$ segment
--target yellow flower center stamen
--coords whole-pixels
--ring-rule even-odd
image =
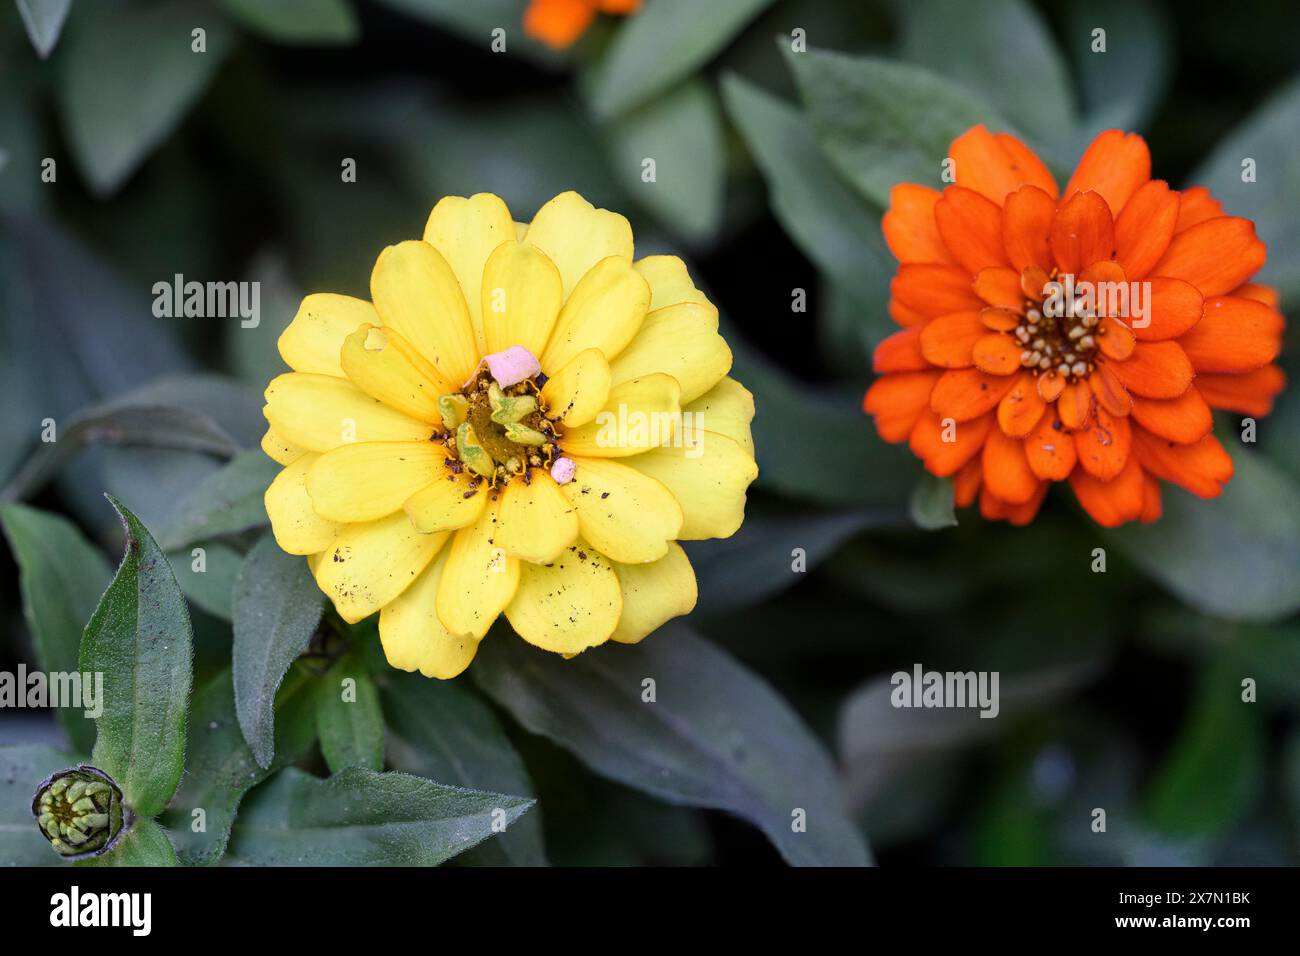
[[[1038,297],[1025,299],[1022,317],[1011,333],[1023,349],[1020,357],[1021,365],[1035,375],[1060,376],[1068,383],[1087,379],[1095,369],[1098,347],[1098,337],[1104,333],[1097,311],[1074,285],[1074,276],[1058,274],[1053,270]]]
[[[495,489],[517,475],[529,482],[533,468],[548,469],[560,455],[558,423],[550,419],[540,393],[540,384],[532,377],[503,389],[485,368],[481,368],[461,392],[439,397],[439,406],[446,432],[434,438],[445,442],[455,471],[465,466]],[[479,482],[475,479],[470,486],[476,490]]]

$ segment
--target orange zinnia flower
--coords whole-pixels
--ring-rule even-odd
[[[1082,507],[1102,526],[1157,519],[1161,513],[1160,478],[1207,498],[1217,496],[1233,473],[1233,462],[1212,432],[1212,408],[1264,416],[1285,382],[1277,358],[1284,323],[1275,289],[1249,282],[1266,258],[1251,221],[1227,215],[1207,190],[1196,186],[1181,193],[1150,177],[1150,154],[1141,136],[1106,130],[1091,143],[1062,193],[1042,161],[1018,139],[976,126],[952,142],[957,182],[940,192],[914,184],[897,184],[882,225],[887,243],[901,264],[891,286],[890,315],[904,328],[881,342],[872,360],[879,377],[863,401],[885,441],[908,444],[933,475],[955,477],[955,499],[963,508],[979,497],[983,517],[1025,524],[1034,518],[1050,482],[1068,480]]]
[[[532,0],[524,14],[524,29],[528,35],[555,49],[563,49],[573,44],[589,27],[597,12],[624,15],[632,14],[640,8],[642,0]]]

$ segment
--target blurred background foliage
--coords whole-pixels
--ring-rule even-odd
[[[496,191],[524,221],[551,195],[570,188],[632,219],[639,253],[680,253],[721,311],[739,379],[756,394],[755,435],[761,472],[740,534],[688,548],[700,579],[700,606],[689,623],[775,687],[833,753],[854,815],[881,863],[1293,863],[1300,852],[1300,393],[1293,387],[1245,448],[1235,419],[1222,422],[1239,474],[1215,503],[1166,490],[1166,517],[1155,527],[1104,533],[1057,491],[1032,527],[1017,530],[953,512],[948,484],[926,478],[907,452],[881,444],[860,408],[872,344],[885,334],[890,259],[878,227],[889,187],[900,178],[931,183],[949,140],[975,121],[1017,131],[1064,174],[1096,131],[1116,125],[1147,136],[1157,178],[1210,186],[1232,214],[1251,216],[1270,249],[1263,279],[1280,287],[1293,320],[1300,295],[1300,27],[1293,2],[1175,2],[976,0],[650,0],[631,18],[600,18],[571,50],[550,51],[522,34],[523,0],[18,0],[0,13],[0,470],[5,496],[66,515],[100,546],[67,572],[104,582],[122,541],[105,489],[136,511],[175,560],[195,615],[196,688],[229,662],[230,585],[264,515],[256,492],[274,470],[258,451],[261,386],[282,368],[274,342],[308,290],[367,295],[369,269],[382,246],[416,235],[440,195]],[[617,753],[594,774],[570,754],[581,745],[484,709],[478,718],[505,728],[541,798],[548,859],[557,863],[755,863],[778,859],[758,833],[722,813],[678,807],[630,789]],[[887,675],[920,661],[928,668],[1002,671],[1002,717],[892,709]],[[262,321],[153,318],[152,286],[177,274],[201,281],[260,280]],[[0,556],[0,670],[35,660],[12,557]],[[435,775],[415,706],[402,710],[400,678],[386,691],[391,763]],[[0,740],[58,742],[60,731],[30,714],[0,713]],[[188,573],[188,545],[208,547],[209,573]],[[464,686],[492,686],[496,648]],[[37,440],[45,418],[59,422],[58,446]],[[1239,703],[1244,677],[1259,681],[1259,703]],[[1107,809],[1108,835],[1091,833],[1092,807]],[[1257,160],[1258,182],[1240,182],[1241,158]],[[1108,34],[1104,56],[1089,50],[1096,27]],[[205,29],[206,53],[190,52],[193,28]],[[641,181],[643,158],[656,159],[657,182]],[[356,183],[341,181],[343,159],[356,159]],[[490,51],[493,29],[506,30],[506,52]],[[1094,548],[1106,549],[1106,573],[1092,573]],[[1297,376],[1294,333],[1282,361]],[[794,548],[806,553],[807,571],[790,570]],[[41,181],[43,159],[55,161],[56,182]]]

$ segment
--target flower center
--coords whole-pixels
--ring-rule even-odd
[[[1095,368],[1099,337],[1103,332],[1089,287],[1077,288],[1072,274],[1057,275],[1054,269],[1037,297],[1026,298],[1023,316],[1011,333],[1023,348],[1020,358],[1021,365],[1035,374],[1060,375],[1067,384],[1087,378]],[[1034,287],[1027,275],[1023,284],[1026,290]]]
[[[440,396],[439,402],[445,433],[435,436],[435,440],[445,442],[454,472],[467,468],[472,472],[471,487],[476,488],[482,480],[495,488],[519,474],[528,482],[531,468],[551,468],[560,454],[558,425],[547,416],[547,408],[541,397],[542,376],[530,377],[505,387],[499,384],[488,367],[481,367],[461,392]]]

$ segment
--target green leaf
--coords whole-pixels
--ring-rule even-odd
[[[322,616],[323,596],[312,577],[304,558],[284,553],[268,531],[246,556],[235,582],[232,609],[234,633],[232,655],[236,708],[241,729],[260,766],[269,766],[274,755],[274,703],[276,691],[290,665],[305,649]]]
[[[46,672],[77,672],[81,634],[111,579],[112,571],[102,554],[66,518],[21,504],[0,505],[0,521],[19,567],[24,613],[33,636],[38,666]],[[78,708],[60,707],[56,712],[76,750],[89,751],[94,742],[94,727]]]
[[[1295,144],[1300,136],[1300,77],[1289,82],[1243,123],[1224,138],[1188,181],[1192,184],[1207,186],[1222,203],[1228,215],[1253,219],[1258,235],[1267,244],[1268,260],[1257,279],[1277,286],[1286,302],[1300,301],[1300,224],[1293,212],[1300,204],[1300,178],[1295,174],[1294,157]],[[1254,160],[1254,178],[1249,182],[1243,181],[1245,160]]]
[[[58,866],[64,861],[40,832],[32,812],[33,797],[39,785],[51,774],[77,765],[82,762],[75,756],[45,745],[25,744],[12,746],[0,746],[0,866]]]
[[[761,680],[717,648],[680,625],[669,624],[637,646],[602,647],[567,661],[502,633],[485,639],[471,672],[483,688],[529,730],[552,738],[597,772],[670,802],[727,810],[758,826],[792,865],[863,865],[869,861],[867,849],[845,813],[836,770],[824,749],[789,706]],[[647,680],[653,680],[654,701],[646,701]],[[806,832],[796,832],[800,818],[806,819]]]
[[[662,93],[703,66],[773,0],[715,0],[707,5],[690,0],[655,0],[619,26],[615,37],[588,79],[588,97],[594,113],[605,120],[627,111]]]
[[[958,525],[954,509],[953,485],[951,477],[941,478],[935,477],[928,472],[924,472],[913,490],[909,503],[909,514],[916,525],[925,530],[937,530]]]
[[[60,61],[61,69],[56,87],[60,115],[74,158],[92,190],[101,197],[114,193],[171,133],[204,91],[233,45],[230,27],[203,4],[185,0],[145,5],[84,4],[74,19]],[[206,30],[205,52],[192,51],[192,30]]]
[[[72,0],[16,0],[17,7],[28,35],[39,56],[43,59],[47,58],[57,43],[66,18],[70,9]]]
[[[115,844],[103,855],[77,861],[73,865],[81,867],[157,867],[180,866],[177,854],[166,830],[150,817],[137,817],[119,837]]]
[[[902,4],[902,58],[945,76],[978,95],[1025,132],[1048,144],[1060,144],[1071,131],[1076,113],[1065,63],[1041,15],[1023,0],[984,0],[977,4],[956,0],[930,0],[924,3]]]
[[[260,789],[246,805],[234,827],[229,854],[233,860],[254,865],[363,866],[434,866],[468,849],[514,821],[535,803],[531,799],[446,786],[402,773],[383,773],[357,768],[348,769],[324,781],[289,767]]]
[[[239,805],[250,790],[276,771],[297,761],[315,740],[314,695],[315,681],[299,668],[293,668],[285,678],[275,700],[275,757],[269,768],[260,768],[242,736],[234,707],[233,679],[229,670],[222,672],[196,693],[192,705],[184,781],[161,819],[172,831],[181,861],[187,865],[208,865],[216,863],[225,851]]]
[[[276,42],[294,45],[346,45],[356,42],[360,35],[359,26],[354,12],[347,0],[278,0],[270,4],[262,0],[222,0],[225,11],[243,26],[260,37]]]
[[[1133,3],[1128,0],[1071,0],[1066,4],[1064,38],[1081,89],[1084,112],[1079,128],[1082,138],[1074,152],[1079,152],[1098,133],[1108,128],[1141,129],[1163,95],[1172,63],[1169,18],[1159,5],[1148,3]],[[1105,29],[1105,51],[1093,51],[1095,29]]]
[[[1007,130],[1009,124],[987,105],[950,80],[925,69],[895,61],[812,49],[786,55],[823,150],[842,174],[866,197],[882,208],[888,205],[890,188],[902,181],[943,188],[941,176],[951,141],[971,127],[981,123],[996,131]]]
[[[734,75],[727,75],[722,84],[723,97],[728,113],[747,143],[768,184],[772,212],[799,248],[819,269],[861,303],[879,303],[874,309],[863,312],[880,330],[889,325],[884,305],[888,298],[888,283],[894,267],[880,231],[880,211],[849,188],[820,150],[805,117],[795,108]],[[814,54],[798,54],[796,62]]]
[[[1148,792],[1144,810],[1150,825],[1167,836],[1212,838],[1226,834],[1250,808],[1262,785],[1265,737],[1256,704],[1242,701],[1241,670],[1225,659],[1209,665],[1203,673],[1182,731]]]
[[[865,528],[888,521],[888,513],[861,511],[830,513],[811,513],[806,509],[776,512],[757,510],[751,502],[743,526],[730,538],[686,542],[685,547],[697,579],[699,596],[696,611],[702,615],[717,614],[753,605],[780,593],[804,579],[806,573],[832,556],[840,545]]]
[[[759,473],[758,486],[801,500],[825,504],[897,507],[901,514],[918,470],[908,450],[883,443],[860,408],[860,394],[852,398],[829,396],[796,382],[783,370],[748,345],[727,321],[722,329],[734,356],[731,374],[753,393],[758,412],[752,424]]]
[[[432,680],[411,673],[389,678],[380,694],[390,730],[390,752],[397,767],[428,779],[464,787],[533,797],[535,793],[529,774],[490,707],[459,682]],[[545,865],[540,815],[533,811],[504,832],[471,851],[470,856],[482,862],[530,866]]]
[[[1218,499],[1204,500],[1167,485],[1164,491],[1164,516],[1151,525],[1129,525],[1107,534],[1133,562],[1192,607],[1220,617],[1263,623],[1286,617],[1300,609],[1300,487],[1275,465],[1262,457],[1234,449],[1235,441],[1224,442],[1234,460],[1235,474]]]
[[[692,243],[701,243],[713,238],[721,224],[725,183],[725,151],[722,124],[717,102],[710,87],[696,78],[649,102],[612,125],[607,133],[614,170],[628,195],[645,207],[658,221]],[[654,181],[645,181],[645,160],[654,160]]]
[[[232,621],[232,596],[236,579],[245,555],[219,542],[204,542],[186,551],[169,553],[168,557],[179,584],[186,596],[193,604],[207,613],[226,621]],[[201,559],[193,553],[197,550],[202,550]]]
[[[385,730],[378,692],[372,679],[355,656],[347,656],[334,665],[317,688],[315,709],[316,723],[322,753],[330,770],[335,773],[350,767],[359,767],[376,771],[384,769]]]
[[[110,496],[109,500],[121,517],[127,537],[125,558],[85,629],[81,642],[80,670],[104,674],[103,713],[97,720],[97,737],[91,762],[117,781],[128,806],[140,816],[157,816],[175,792],[182,772],[187,708],[191,684],[192,630],[185,600],[165,557],[151,535],[131,512]]]
[[[168,551],[178,550],[201,540],[239,532],[267,525],[269,521],[263,501],[266,489],[281,467],[258,448],[240,453],[218,471],[199,483],[175,507],[167,524],[159,534],[160,544]]]

